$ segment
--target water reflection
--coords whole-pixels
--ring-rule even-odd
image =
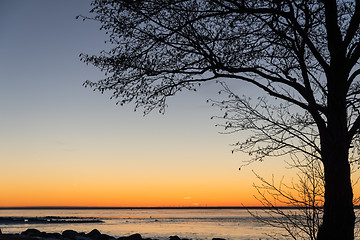
[[[211,239],[215,237],[244,240],[247,239],[267,239],[265,234],[281,230],[267,226],[261,225],[252,218],[245,209],[240,209],[135,209],[133,210],[127,209],[75,210],[77,209],[63,210],[0,210],[0,216],[13,217],[37,217],[56,216],[61,217],[94,218],[100,219],[104,222],[92,223],[67,223],[37,224],[29,223],[0,225],[0,227],[4,233],[18,233],[29,228],[36,228],[41,231],[50,232],[61,232],[67,229],[72,229],[79,232],[89,232],[93,229],[97,229],[103,233],[117,237],[130,235],[135,233],[139,233],[144,237],[148,237],[162,239],[167,239],[172,235],[177,235],[183,238],[200,239]]]

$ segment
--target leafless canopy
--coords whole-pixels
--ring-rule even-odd
[[[325,129],[327,122],[327,104],[328,88],[326,76],[333,74],[330,69],[337,48],[345,49],[346,55],[342,57],[351,73],[347,79],[347,111],[349,115],[349,137],[356,135],[360,126],[359,111],[359,102],[360,84],[358,78],[360,71],[357,66],[360,53],[360,45],[359,18],[353,16],[360,15],[360,5],[358,1],[338,1],[338,6],[327,6],[322,1],[286,0],[245,1],[241,0],[140,0],[134,1],[126,0],[118,1],[95,0],[91,12],[95,13],[95,17],[82,17],[101,21],[102,29],[107,32],[112,49],[97,56],[81,55],[83,61],[93,64],[106,72],[108,77],[97,82],[86,81],[85,85],[103,92],[109,90],[119,103],[135,102],[136,107],[144,108],[145,114],[157,107],[162,113],[166,105],[166,99],[184,89],[195,90],[202,82],[222,78],[245,81],[261,89],[270,96],[283,100],[290,105],[303,110],[304,114],[283,115],[288,106],[282,105],[276,109],[279,119],[273,122],[274,112],[270,107],[266,110],[270,117],[266,126],[254,125],[265,114],[254,107],[249,108],[247,101],[225,88],[232,98],[227,102],[232,110],[253,111],[246,116],[253,114],[252,126],[244,124],[234,129],[254,128],[264,134],[255,142],[251,139],[241,147],[252,147],[258,142],[272,141],[265,147],[260,147],[259,158],[277,150],[295,146],[293,139],[297,139],[319,151],[316,138],[320,133],[313,129]],[[324,15],[335,14],[338,20],[334,22],[325,21]],[[258,106],[267,105],[262,98]],[[232,129],[232,118],[226,125]],[[277,126],[272,132],[271,126]]]

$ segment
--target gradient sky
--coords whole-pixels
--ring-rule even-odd
[[[13,206],[210,206],[228,206],[257,205],[252,185],[256,180],[252,170],[266,177],[274,175],[279,179],[284,175],[291,176],[284,166],[282,158],[253,164],[239,171],[239,167],[248,156],[241,154],[231,154],[231,144],[245,136],[218,134],[223,130],[215,126],[218,120],[210,120],[211,116],[219,114],[218,110],[205,101],[212,97],[218,98],[219,85],[208,83],[198,93],[184,93],[171,99],[165,116],[155,111],[144,118],[141,111],[133,112],[134,105],[118,106],[106,94],[102,95],[82,86],[85,80],[99,80],[102,76],[100,71],[79,61],[79,53],[97,53],[105,47],[104,41],[106,37],[96,22],[75,20],[77,14],[87,14],[90,8],[90,0],[75,1],[71,0],[2,0],[0,4],[0,159],[1,166],[0,183],[0,207]],[[252,92],[245,86],[243,91]]]

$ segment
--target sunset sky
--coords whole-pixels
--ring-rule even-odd
[[[79,53],[97,54],[106,47],[104,32],[99,31],[99,23],[74,19],[79,14],[86,15],[90,9],[90,1],[60,0],[6,0],[0,2],[0,157],[1,164],[0,185],[0,207],[19,206],[116,206],[120,207],[181,206],[227,206],[258,205],[253,196],[255,191],[252,185],[256,180],[252,170],[269,179],[273,173],[278,180],[284,175],[291,180],[291,170],[286,169],[283,159],[273,159],[248,166],[239,171],[242,161],[249,158],[244,154],[231,154],[231,144],[246,136],[218,134],[224,129],[215,126],[219,121],[210,117],[222,113],[205,101],[210,98],[218,99],[219,86],[214,83],[207,84],[196,93],[184,93],[170,99],[166,113],[162,115],[155,111],[144,117],[141,111],[134,112],[134,105],[118,106],[106,94],[102,95],[82,86],[83,81],[101,79],[103,75],[98,69],[80,62]],[[244,85],[244,92],[251,93],[252,89]]]

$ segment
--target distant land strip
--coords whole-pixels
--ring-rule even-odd
[[[45,224],[54,223],[73,223],[71,224],[78,223],[102,223],[103,221],[97,218],[93,218],[75,217],[66,217],[52,216],[49,216],[45,217],[0,217],[0,224],[5,224],[24,223],[28,224],[41,223],[47,223]]]
[[[189,207],[94,207],[72,206],[26,206],[24,207],[0,207],[0,210],[54,210],[90,210],[95,209],[93,210],[120,209],[128,210],[135,209],[141,209],[139,210],[146,209],[199,209],[266,209],[266,207],[250,206],[251,207],[237,206],[207,206],[201,207],[203,206]],[[285,208],[292,209],[295,207],[279,207],[281,208]]]
[[[202,206],[192,207],[94,207],[64,206],[37,206],[33,207],[31,206],[27,206],[25,207],[0,207],[0,210],[108,210],[106,209],[112,210],[121,209],[125,210],[138,209],[142,210],[151,209],[206,209],[272,209],[268,207],[254,206],[208,206],[200,207]],[[281,206],[276,208],[285,209],[300,209],[303,207],[294,207]],[[360,206],[356,206],[353,208],[357,209],[360,209]]]
[[[90,207],[78,206],[27,206],[23,207],[0,207],[0,210],[28,210],[26,209],[33,210],[31,209],[38,210],[90,210],[95,209],[93,210],[120,209],[128,210],[133,209],[185,209],[253,209],[264,208],[262,207],[254,207],[232,206],[213,206],[207,207],[209,206],[200,207],[202,206],[190,207],[192,206],[186,207],[94,207],[88,206]]]

